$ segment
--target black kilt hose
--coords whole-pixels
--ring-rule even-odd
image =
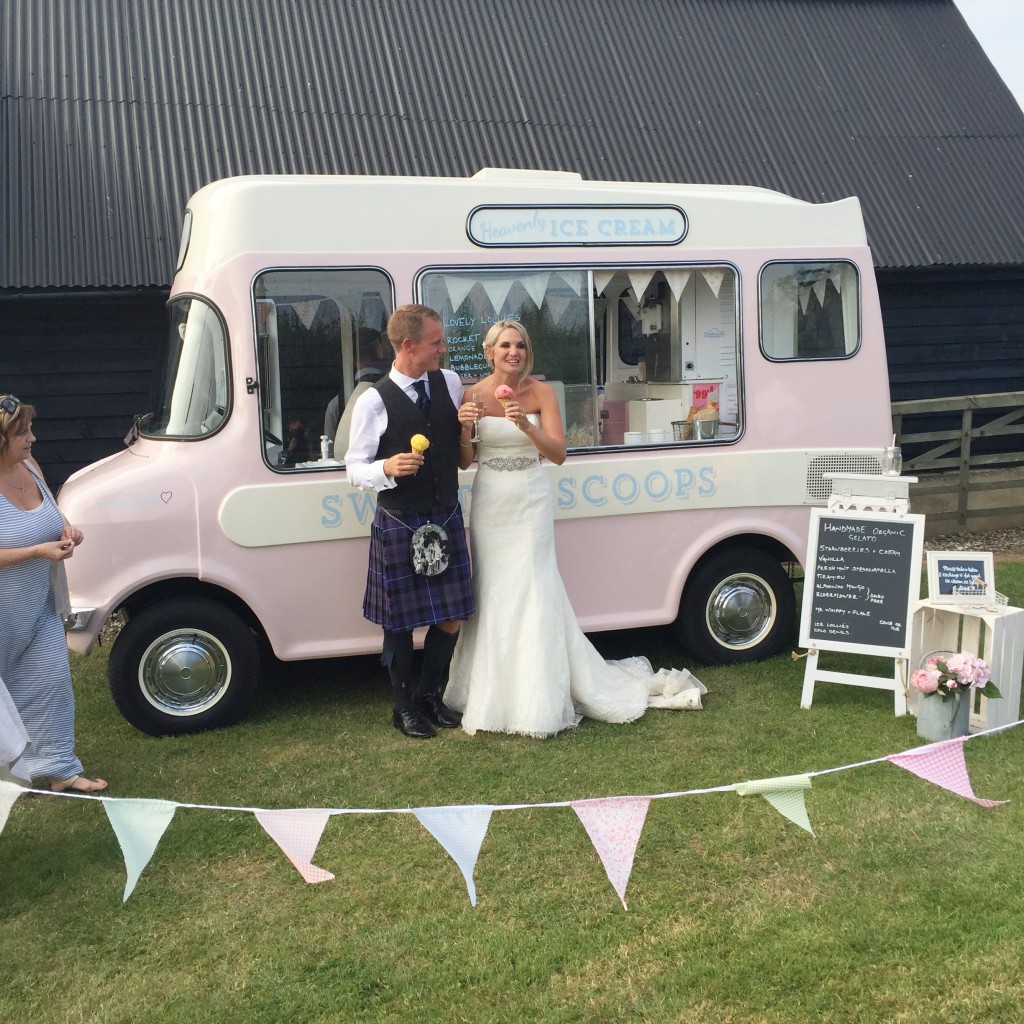
[[[364,617],[391,632],[404,632],[423,626],[465,619],[475,611],[472,591],[470,561],[461,507],[457,501],[453,506],[435,508],[430,514],[377,507],[371,530],[367,583],[363,605]],[[417,574],[413,567],[411,544],[413,531],[427,523],[442,525],[449,539],[449,567],[435,577]]]

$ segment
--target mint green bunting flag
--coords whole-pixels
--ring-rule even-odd
[[[740,796],[761,795],[781,814],[814,836],[806,810],[803,791],[811,787],[811,777],[805,774],[756,780],[734,784],[733,788]]]
[[[151,858],[159,841],[173,817],[178,804],[163,800],[130,798],[103,801],[103,805],[122,850],[127,872],[127,880],[122,902],[127,901],[141,874]]]

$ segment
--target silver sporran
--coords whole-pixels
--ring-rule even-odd
[[[450,561],[450,542],[446,532],[439,524],[427,523],[413,531],[411,542],[411,554],[414,571],[418,574],[430,577],[440,575],[448,569]]]

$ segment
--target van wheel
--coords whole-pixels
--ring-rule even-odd
[[[795,619],[795,594],[792,582],[781,564],[770,556],[756,549],[726,550],[712,556],[692,573],[684,589],[679,616],[674,625],[678,638],[688,652],[706,664],[735,664],[765,659],[777,653],[791,640]]]
[[[259,653],[255,635],[236,614],[211,600],[174,598],[158,601],[130,617],[115,640],[108,663],[108,681],[115,704],[126,719],[140,731],[156,736],[195,732],[234,723],[245,713],[259,677]]]

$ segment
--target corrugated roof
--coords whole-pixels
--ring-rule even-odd
[[[586,178],[757,184],[815,202],[859,195],[876,261],[880,267],[1024,264],[1024,116],[950,0],[475,0],[6,0],[0,11],[4,55],[0,127],[5,144],[4,226],[0,288],[163,285],[170,279],[182,208],[191,192],[215,178],[248,173],[379,173],[469,175],[485,165],[579,170]]]

